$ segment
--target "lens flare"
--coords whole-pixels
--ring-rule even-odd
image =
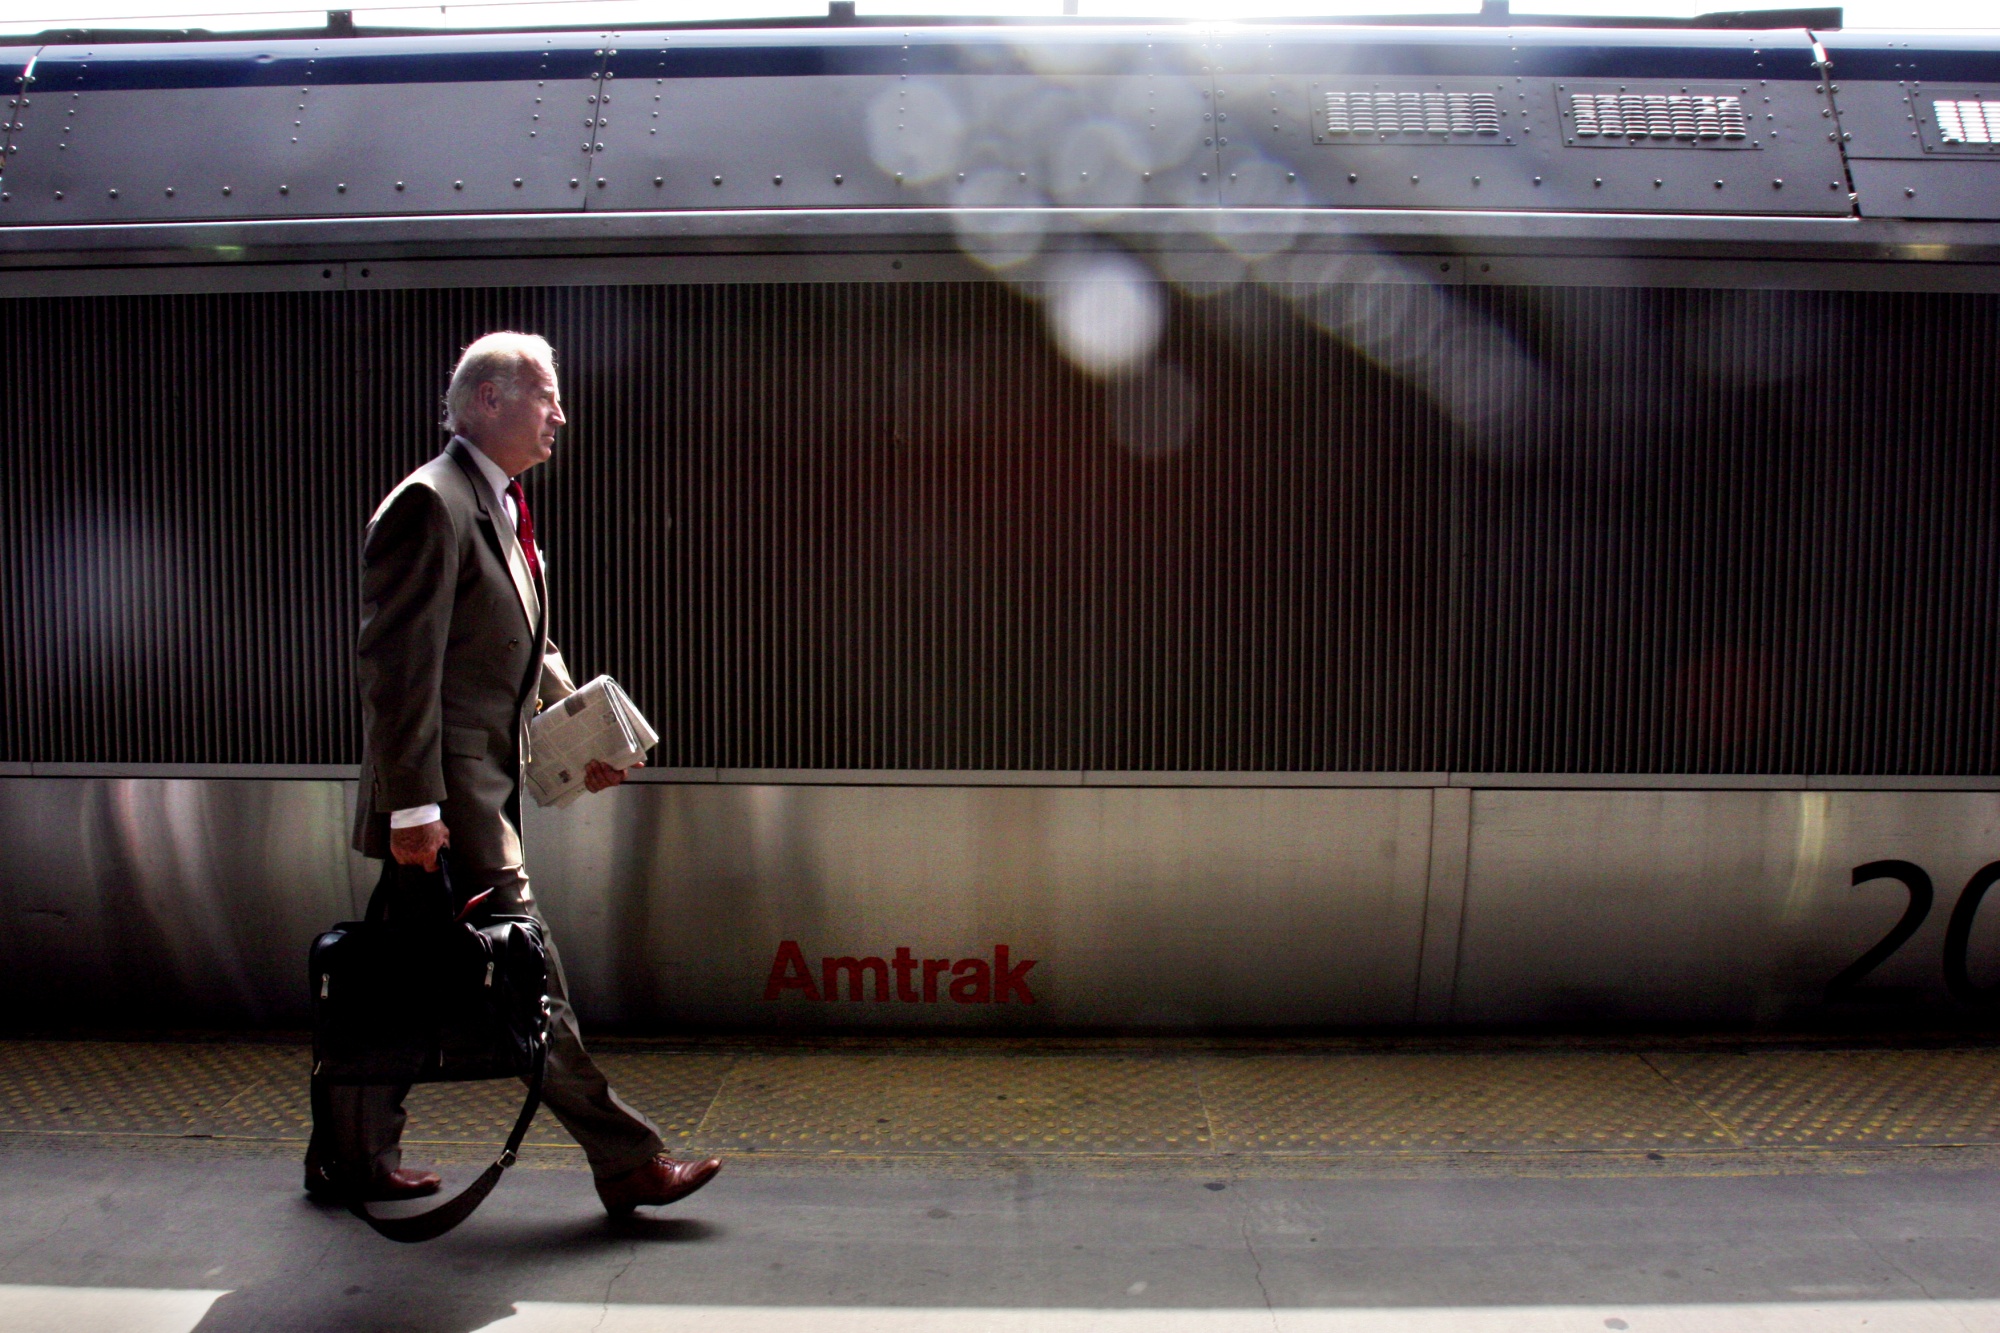
[[[1175,243],[1161,248],[1151,256],[1154,267],[1161,276],[1185,294],[1199,298],[1210,298],[1229,292],[1245,280],[1250,271],[1249,264],[1236,252],[1218,247],[1201,247],[1198,241],[1175,237]]]
[[[1143,137],[1146,168],[1157,173],[1183,164],[1202,147],[1204,83],[1182,76],[1163,75],[1157,78],[1116,80],[1109,92],[1108,115]]]
[[[1128,209],[1140,203],[1145,192],[1141,173],[1146,169],[1147,150],[1131,129],[1107,119],[1088,120],[1061,137],[1052,147],[1049,157],[1049,176],[1056,199],[1065,206],[1112,210]]]
[[[1466,441],[1480,448],[1501,448],[1511,426],[1532,410],[1542,383],[1542,369],[1506,328],[1448,288],[1435,286],[1425,270],[1409,262],[1377,254],[1292,252],[1261,261],[1254,267],[1259,282],[1292,305],[1298,316],[1420,388],[1441,409],[1466,430]]]
[[[1130,371],[1148,361],[1163,331],[1165,311],[1161,287],[1142,266],[1123,254],[1100,254],[1066,260],[1053,269],[1045,308],[1051,332],[1059,348],[1078,367],[1094,375],[1109,376]]]
[[[1214,230],[1215,239],[1247,259],[1263,259],[1290,250],[1300,232],[1304,195],[1287,168],[1260,156],[1231,166],[1226,187],[1226,201],[1232,206]]]
[[[871,156],[881,171],[907,184],[925,184],[943,179],[959,167],[966,131],[966,119],[951,95],[933,82],[908,82],[885,89],[868,105],[867,128]]]
[[[960,249],[969,257],[988,268],[1000,272],[1017,269],[1040,254],[1046,230],[1046,218],[1038,211],[1047,201],[1031,187],[1020,182],[1017,173],[995,167],[972,173],[953,193],[953,224]]]

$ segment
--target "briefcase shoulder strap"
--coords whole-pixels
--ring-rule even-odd
[[[501,1153],[478,1178],[451,1199],[420,1214],[381,1218],[370,1211],[366,1202],[359,1199],[350,1202],[349,1209],[381,1235],[395,1242],[412,1243],[427,1241],[448,1233],[472,1214],[497,1185],[504,1171],[516,1162],[518,1151],[539,1107],[542,1094],[548,1051],[546,1031],[535,1047],[533,1063],[523,1104]]]

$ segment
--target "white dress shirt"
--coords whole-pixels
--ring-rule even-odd
[[[511,529],[519,532],[519,517],[517,505],[509,493],[511,480],[503,470],[469,440],[456,435],[453,442],[462,442],[490,487]],[[391,812],[390,825],[392,830],[426,825],[441,820],[440,806],[434,803]],[[537,542],[537,558],[542,553]]]

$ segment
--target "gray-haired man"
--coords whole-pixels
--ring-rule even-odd
[[[464,350],[447,393],[447,427],[454,435],[444,452],[403,480],[377,508],[364,539],[359,671],[365,739],[353,845],[367,855],[432,868],[446,844],[463,873],[491,892],[492,911],[537,914],[520,837],[520,791],[527,725],[537,708],[575,691],[567,669],[547,634],[547,589],[520,475],[550,457],[563,416],[551,348],[538,336],[495,332]],[[613,1092],[583,1046],[552,939],[550,989],[554,1021],[543,1100],[586,1151],[603,1205],[615,1214],[683,1198],[713,1178],[720,1161],[678,1161],[668,1156],[654,1126]],[[306,1186],[314,1194],[390,1199],[435,1193],[438,1175],[400,1167],[404,1087],[329,1087],[316,1090],[314,1138],[307,1155]],[[622,782],[624,774],[594,761],[585,782],[593,793]]]

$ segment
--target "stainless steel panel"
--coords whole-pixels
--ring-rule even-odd
[[[305,86],[124,86],[113,71],[151,69],[150,49],[55,47],[43,52],[12,162],[9,201],[0,221],[49,223],[257,217],[295,212],[288,196],[280,195],[284,146]],[[234,43],[189,48],[171,63],[197,81],[203,65],[235,64],[247,54]],[[258,53],[309,67],[312,44],[284,41]]]
[[[356,106],[352,123],[343,126],[332,113],[299,148],[311,155],[295,169],[315,182],[318,200],[344,198],[326,191],[345,173],[364,182],[348,192],[356,212],[473,213],[582,210],[598,137],[584,121],[597,119],[599,79],[579,76],[585,61],[597,62],[602,40],[589,34],[557,34],[538,38],[498,39],[490,49],[504,49],[513,42],[525,54],[539,47],[547,63],[534,78],[455,83],[442,80],[376,91],[406,99],[413,113],[406,126],[380,125]]]
[[[1849,30],[1819,33],[1819,40],[1829,55],[1832,91],[1851,153],[1863,157],[1918,155],[1920,139],[1906,95],[1917,87],[2000,86],[2000,47],[1989,32]]]
[[[1841,129],[1850,158],[1915,160],[1938,159],[1992,160],[2000,156],[2000,142],[1951,144],[1942,140],[1936,118],[1937,101],[1981,98],[1988,102],[2000,101],[2000,85],[1910,81],[1892,83],[1877,81],[1842,82],[1837,97]]]
[[[828,76],[810,79],[766,78],[652,80],[645,89],[660,120],[615,122],[603,166],[613,185],[592,204],[612,208],[903,207],[920,201],[919,185],[933,184],[958,163],[941,155],[924,165],[923,176],[900,180],[871,158],[868,123],[877,105],[908,93],[911,86],[888,76]],[[885,164],[918,169],[919,164],[883,154]],[[633,96],[644,80],[619,90]],[[912,134],[921,127],[897,126],[899,133]],[[934,86],[918,84],[919,94]]]
[[[1467,257],[1459,263],[1468,284],[1530,285],[1552,287],[1699,288],[1741,291],[1770,290],[1957,292],[2000,292],[2000,266],[1954,262],[1892,262],[1836,263],[1813,259],[1771,260],[1528,257],[1498,254]]]
[[[647,77],[658,62],[633,49],[643,38],[622,37],[613,70],[620,76],[605,86],[612,105],[595,174],[606,183],[592,191],[588,206],[594,209],[685,209],[824,207],[897,207],[917,199],[871,161],[866,121],[873,100],[906,87],[891,76],[692,78]]]
[[[1940,956],[1947,923],[1962,887],[1976,870],[2000,857],[2000,795],[1944,792],[1543,792],[1482,790],[1474,793],[1471,853],[1453,1020],[1477,1023],[1556,1021],[1778,1022],[1949,1004]],[[1826,985],[1896,925],[1909,897],[1890,879],[1851,884],[1855,867],[1884,859],[1913,861],[1931,875],[1937,899],[1918,933],[1867,977],[1853,999],[1828,1005]],[[1975,980],[1990,982],[2000,934],[1990,923],[1974,932],[1971,954]]]
[[[597,58],[587,38],[567,36],[484,41],[478,58],[520,67],[523,77],[451,79],[448,65],[437,68],[438,82],[374,81],[382,69],[419,70],[446,50],[432,41],[299,42],[186,44],[163,56],[157,48],[54,48],[39,60],[28,116],[11,159],[9,201],[0,222],[109,223],[415,213],[581,209],[592,140],[581,121],[595,116]],[[282,69],[297,80],[280,85],[266,81]]]
[[[347,265],[341,261],[309,264],[208,264],[195,267],[46,268],[0,272],[0,299],[213,293],[230,292],[337,291],[347,288]]]
[[[1909,104],[1926,154],[1991,158],[2000,153],[2000,84],[1916,83],[1910,87]]]
[[[985,275],[962,255],[920,248],[886,248],[863,253],[659,254],[644,256],[595,256],[371,262],[364,277],[359,264],[348,266],[350,287],[365,290],[392,290],[401,288],[607,286],[675,284],[810,283],[864,282],[887,284],[965,282]]]
[[[965,769],[868,769],[724,768],[707,770],[699,780],[741,785],[953,786],[960,787],[1005,786],[1083,786],[1086,775],[1077,770],[1055,769],[987,770]],[[644,781],[643,772],[632,776]]]
[[[1850,211],[1823,85],[1808,77],[1810,52],[1802,33],[1688,36],[1688,49],[1624,52],[1619,48],[1660,41],[1660,34],[1549,31],[1507,35],[1508,49],[1496,49],[1493,34],[1377,31],[1336,42],[1324,34],[1219,42],[1216,87],[1222,202],[1232,206],[1277,207],[1301,205],[1365,208],[1836,216]],[[1566,135],[1561,112],[1571,92],[1725,93],[1741,98],[1753,124],[1749,147],[1724,150],[1589,149]],[[1342,143],[1314,132],[1313,109],[1328,88],[1377,87],[1393,90],[1494,93],[1500,98],[1504,133],[1495,145]],[[1699,71],[1717,63],[1695,46],[1716,47],[1733,73],[1653,77],[1676,64]]]
[[[1221,199],[1225,206],[1256,207],[1308,206],[1427,208],[1516,208],[1564,206],[1563,197],[1537,188],[1533,177],[1548,173],[1547,155],[1533,135],[1548,136],[1552,127],[1539,102],[1531,107],[1511,79],[1379,75],[1372,77],[1233,72],[1217,76]],[[1388,90],[1482,92],[1500,97],[1503,136],[1492,144],[1423,144],[1341,141],[1316,133],[1316,112],[1326,91],[1377,85]]]
[[[1165,771],[1153,770],[1114,772],[1087,770],[1080,775],[1083,786],[1175,787],[1300,787],[1304,788],[1395,787],[1429,788],[1445,785],[1449,775],[1439,772],[1388,772],[1260,771],[1238,772],[1214,771]]]
[[[1218,96],[1242,128],[1222,148],[1222,200],[1228,206],[1324,205],[1362,207],[1835,215],[1850,211],[1839,151],[1826,136],[1825,101],[1814,85],[1795,81],[1724,84],[1636,79],[1613,85],[1514,78],[1502,81],[1381,76],[1382,86],[1499,91],[1508,141],[1489,146],[1316,141],[1310,116],[1314,93],[1328,83],[1305,75],[1218,77]],[[1636,92],[1725,91],[1740,96],[1758,120],[1745,148],[1648,151],[1632,148],[1598,148],[1566,137],[1558,108],[1571,90],[1628,87]]]
[[[721,255],[587,256],[272,264],[226,263],[0,269],[0,299],[37,296],[476,287],[644,286],[665,283],[832,282],[963,282],[981,272],[962,254],[905,249],[861,254],[793,251]],[[2000,266],[1948,257],[1960,247],[1919,242],[1913,251],[1941,257],[1927,260],[1842,262],[1819,259],[1557,258],[1498,253],[1468,253],[1448,262],[1468,285],[1754,290],[2000,292]],[[1392,267],[1344,262],[1344,256],[1302,249],[1281,260],[1269,261],[1259,272],[1278,280],[1331,273],[1384,279],[1395,275]],[[1884,228],[1911,229],[1927,225],[1887,223]],[[1878,248],[1895,245],[1878,231]],[[1430,278],[1406,269],[1409,280]]]
[[[112,91],[62,94],[38,87],[11,160],[10,199],[0,219],[10,223],[82,223],[274,216],[295,211],[278,187],[291,185],[277,158],[285,116],[300,89],[223,89]],[[229,125],[232,136],[252,150],[242,155],[217,153],[209,135],[187,133],[189,125]]]
[[[531,249],[553,258],[578,258],[612,244],[627,252],[663,255],[701,253],[725,244],[763,255],[933,248],[954,242],[961,214],[951,209],[742,210],[671,214],[657,212],[299,219],[166,224],[0,227],[0,267],[184,264],[192,254],[221,254],[244,259],[285,259],[302,253],[344,260],[358,248],[374,254],[391,248],[416,260],[439,261]],[[1118,216],[1117,230],[1137,243],[1180,245],[1218,232],[1266,225],[1285,237],[1313,238],[1314,243],[1429,256],[1473,244],[1498,244],[1528,253],[1660,254],[1689,252],[1730,257],[1812,257],[1840,263],[1879,254],[1989,262],[2000,252],[2000,226],[1976,223],[1906,222],[1839,217],[1697,216],[1303,208],[1268,216],[1231,209],[1139,211]],[[1071,210],[1041,209],[1018,219],[1054,247],[1085,244],[1099,229]]]
[[[1053,1027],[1397,1023],[1409,1018],[1424,909],[1430,798],[1428,790],[1223,791],[647,786],[529,817],[530,865],[586,1016],[655,1030],[689,1022],[760,1026]],[[0,997],[23,1024],[48,1027],[79,1021],[296,1025],[305,1019],[300,964],[314,932],[359,910],[375,867],[344,849],[352,783],[301,782],[0,779],[0,816],[24,835],[0,878]],[[1035,1003],[873,1001],[761,1000],[780,942],[797,940],[817,977],[825,956],[992,959],[1003,944]]]
[[[1430,793],[1422,790],[1211,790],[657,787],[627,789],[563,812],[530,813],[531,864],[586,1014],[633,1024],[720,1023],[760,1026],[1123,1027],[1406,1022],[1413,999],[1428,858]],[[816,979],[824,957],[893,957],[900,945],[917,958],[988,959],[1004,944],[1014,965],[1027,958],[1034,1004],[861,1002],[812,1002],[795,989],[768,1003],[761,998],[782,941],[796,940]]]
[[[1093,57],[1091,48],[1056,47],[1044,72],[1018,72],[1023,43],[991,44],[961,73],[935,35],[911,73],[909,47],[880,37],[875,47],[836,46],[818,54],[826,69],[810,74],[741,74],[704,78],[679,72],[709,62],[755,60],[762,49],[708,50],[687,34],[619,34],[606,88],[614,100],[591,208],[915,208],[945,205],[977,208],[1186,206],[1214,202],[1214,157],[1201,146],[1207,83],[1172,44],[1131,44],[1114,60]],[[975,247],[1023,239],[1004,228],[989,237],[970,214],[960,219]]]
[[[7,168],[15,139],[25,121],[28,88],[23,79],[38,49],[34,47],[0,47],[0,195],[11,194],[7,182]]]
[[[1418,1023],[1439,1024],[1449,1021],[1456,982],[1463,921],[1470,840],[1472,794],[1469,790],[1444,788],[1433,792],[1431,839],[1418,986],[1413,1016]]]
[[[1906,218],[2000,220],[2000,160],[1988,160],[1931,158],[1927,160],[1854,160],[1850,165],[1861,212],[1868,216]]]
[[[1851,158],[1920,158],[1924,155],[1922,141],[1908,93],[1909,84],[1845,78],[1838,73],[1838,60],[1832,87],[1839,89],[1831,95],[1838,122],[1831,128],[1842,135],[1846,153]]]
[[[705,784],[631,786],[564,811],[529,812],[530,865],[587,1018],[655,1032],[696,1023],[755,1027],[1100,1028],[1620,1021],[1758,1023],[1962,1012],[1943,981],[1945,926],[1974,872],[2000,858],[2000,793],[1944,792],[790,786]],[[300,964],[314,932],[359,910],[376,867],[345,850],[351,783],[320,781],[0,778],[0,818],[15,835],[0,877],[0,999],[15,1024],[294,1025],[306,1019]],[[1853,883],[1857,867],[1889,858],[1915,863],[1935,886],[1935,901],[1916,933],[1844,999],[1829,1004],[1825,988],[1899,921],[1910,896],[1893,878]],[[762,999],[786,939],[818,987],[825,958],[880,958],[888,999],[876,999],[872,966],[860,999],[810,1000],[797,985]],[[921,959],[992,962],[1001,945],[1025,985],[1007,1001],[921,997]],[[1974,923],[1967,960],[1974,985],[2000,982],[2000,910]],[[912,1000],[897,998],[897,948],[909,949]]]
[[[1135,172],[1147,205],[1219,198],[1260,206],[1302,196],[1317,205],[1837,214],[1829,108],[1811,68],[1807,34],[1236,28],[1223,35],[1082,27],[580,35],[212,43],[48,48],[26,188],[7,187],[7,216],[23,221],[278,218],[362,213],[567,210],[629,190],[628,207],[658,209],[675,177],[625,164],[690,165],[654,152],[677,84],[689,96],[687,131],[716,137],[699,152],[729,158],[728,170],[682,173],[697,183],[723,174],[722,196],[693,189],[683,207],[761,208],[756,195],[797,186],[832,190],[831,206],[852,206],[862,177],[888,206],[1015,203],[1008,190],[1109,216],[1131,205]],[[1324,152],[1283,161],[1265,153],[1307,115],[1296,91],[1327,79],[1375,76],[1392,67],[1441,86],[1472,82],[1509,90],[1520,115],[1567,87],[1734,88],[1768,111],[1760,163],[1714,174],[1692,161],[1714,153],[1642,153],[1609,169],[1539,148],[1548,170],[1444,159],[1368,157],[1397,168],[1328,176]],[[1908,152],[1913,127],[1904,90],[2000,87],[1992,42],[1970,35],[1829,34],[1837,92],[1857,154]],[[733,55],[763,51],[775,73],[661,80],[659,106],[578,72],[543,81],[458,66],[549,53],[592,60],[601,49],[628,79],[648,60],[703,47]],[[901,187],[881,163],[834,188],[825,158],[871,157],[864,106],[845,85],[892,93],[890,139],[952,140],[969,157],[908,172]],[[1157,166],[1196,129],[1203,147],[1172,173]],[[634,151],[595,161],[602,133],[635,136]],[[196,65],[260,65],[261,70],[188,75]],[[402,74],[354,72],[383,59],[405,61]],[[145,67],[144,78],[106,81],[107,70]],[[1792,192],[1826,176],[1827,197]],[[1212,98],[1175,111],[1189,89]],[[95,71],[66,89],[59,80],[88,66]],[[924,199],[911,193],[918,177],[934,181]]]
[[[562,80],[314,88],[304,124],[279,126],[297,138],[272,145],[270,160],[291,190],[283,199],[294,213],[314,215],[579,210],[590,161],[581,124],[595,83],[575,78]]]
[[[38,1028],[104,1022],[129,1027],[196,1025],[301,1026],[307,1019],[303,958],[314,933],[354,913],[369,865],[347,852],[345,834],[353,783],[289,781],[0,778],[0,823],[10,830],[9,855],[0,862],[0,991],[12,1026]]]

